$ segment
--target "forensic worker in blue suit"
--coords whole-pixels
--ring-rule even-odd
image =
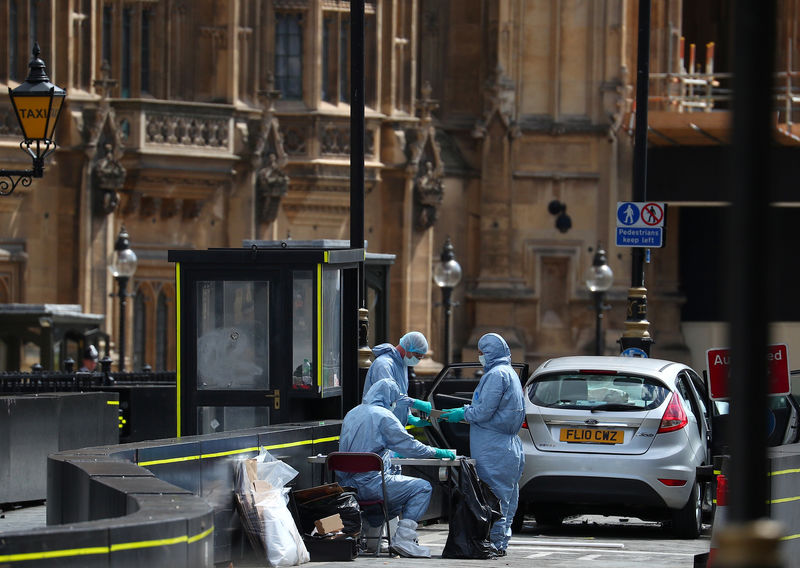
[[[485,372],[474,392],[472,402],[462,407],[445,410],[440,419],[455,423],[464,420],[470,424],[470,456],[475,459],[478,476],[487,483],[500,502],[502,516],[491,527],[490,540],[500,555],[504,556],[511,534],[511,525],[517,509],[519,494],[519,481],[524,467],[524,454],[518,434],[524,420],[524,409],[523,394],[519,377],[512,367],[510,350],[505,340],[497,333],[490,333],[482,336],[478,342],[479,359],[484,368]]]
[[[404,427],[407,423],[419,427],[430,426],[429,422],[411,414],[409,408],[415,408],[427,414],[432,410],[429,402],[407,397],[408,391],[408,368],[417,365],[426,355],[428,348],[428,343],[424,335],[416,330],[403,335],[396,347],[389,343],[380,344],[372,349],[375,359],[370,366],[366,376],[363,392],[362,403],[371,386],[380,380],[388,378],[394,381],[404,398],[399,401],[393,411]]]
[[[390,458],[394,452],[405,457],[456,459],[453,451],[424,445],[409,434],[392,411],[404,397],[392,379],[382,379],[371,386],[361,403],[346,414],[341,427],[339,450],[345,452],[373,452],[383,457],[389,517],[401,516],[392,542],[393,550],[406,557],[430,557],[430,550],[419,545],[416,530],[418,522],[426,511],[430,502],[432,487],[427,480],[392,473]],[[383,499],[380,473],[374,472],[352,474],[336,472],[340,484],[357,488],[359,500]],[[374,519],[367,518],[372,526]]]

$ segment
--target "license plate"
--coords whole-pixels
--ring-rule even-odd
[[[619,444],[623,443],[625,433],[621,430],[617,430],[593,428],[562,428],[560,432],[560,441],[571,443],[589,443],[612,444]]]

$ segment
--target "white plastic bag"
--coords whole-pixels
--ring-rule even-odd
[[[276,459],[264,450],[256,459],[241,460],[236,463],[235,477],[236,481],[235,494],[243,524],[251,541],[265,552],[269,566],[294,566],[310,561],[310,556],[287,505],[289,489],[284,487],[299,473],[286,463]]]
[[[270,566],[294,566],[310,561],[310,556],[296,526],[293,518],[287,507],[289,488],[267,491],[256,505],[263,527],[263,539],[265,544],[268,562]]]

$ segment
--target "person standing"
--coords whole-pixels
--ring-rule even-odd
[[[459,422],[464,420],[470,424],[470,456],[475,459],[478,476],[487,483],[500,502],[502,517],[492,525],[490,533],[491,542],[501,556],[505,556],[508,543],[511,536],[511,525],[517,509],[519,494],[519,482],[524,466],[524,456],[521,442],[518,435],[524,420],[524,399],[519,377],[511,365],[511,353],[506,341],[497,333],[489,333],[482,336],[478,342],[479,359],[484,368],[485,372],[474,392],[471,404],[445,410],[440,419],[450,422]]]
[[[427,480],[393,473],[391,458],[393,452],[407,457],[456,459],[453,451],[424,445],[410,435],[391,410],[404,398],[393,379],[381,379],[370,387],[362,403],[352,409],[345,415],[340,432],[339,450],[343,452],[372,452],[382,456],[387,499],[387,509],[390,517],[401,516],[392,543],[394,551],[406,557],[430,557],[429,549],[419,545],[416,530],[418,522],[427,510],[432,492],[431,484]],[[352,474],[336,472],[340,485],[355,487],[361,500],[383,499],[380,472],[372,472]],[[380,527],[381,520],[367,517],[367,521],[372,527]]]
[[[378,345],[372,349],[375,359],[367,372],[363,391],[362,402],[364,401],[371,386],[383,379],[392,379],[404,397],[399,401],[393,411],[403,426],[409,424],[420,427],[429,426],[431,423],[410,413],[412,407],[430,415],[431,406],[429,402],[408,397],[408,368],[417,365],[426,355],[428,348],[428,341],[421,332],[413,331],[403,335],[396,347],[388,343]]]
[[[97,365],[99,354],[95,346],[94,345],[90,345],[84,350],[82,362],[82,365],[79,369],[80,372],[93,372]]]

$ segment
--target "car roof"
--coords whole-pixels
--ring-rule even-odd
[[[544,362],[534,371],[533,375],[557,371],[583,369],[614,370],[643,373],[653,375],[672,375],[682,369],[688,368],[686,364],[661,359],[614,356],[567,356],[550,359]]]

